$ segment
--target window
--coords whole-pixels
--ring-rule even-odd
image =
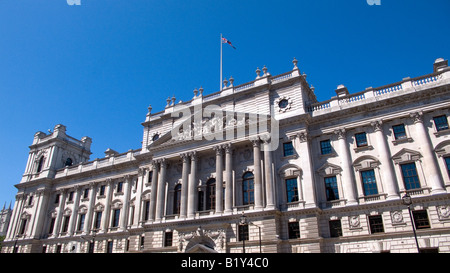
[[[199,191],[198,194],[198,211],[203,211],[204,209],[204,193],[203,191]]]
[[[79,219],[77,227],[77,231],[82,231],[82,230],[84,226],[85,218],[86,214],[80,214],[79,217]]]
[[[284,109],[285,108],[289,105],[289,101],[286,99],[282,99],[278,104],[280,109]]]
[[[295,239],[300,238],[299,222],[289,222],[288,225],[288,233],[289,239]]]
[[[17,234],[21,235],[24,235],[26,230],[27,224],[27,220],[26,218],[21,220],[21,224],[20,226],[19,233]]]
[[[419,210],[415,211],[412,211],[413,216],[416,229],[423,229],[430,228],[430,224],[428,218],[427,211],[425,210]]]
[[[120,209],[114,209],[113,214],[112,228],[113,227],[118,227],[119,225],[120,213]]]
[[[444,159],[446,164],[447,170],[449,176],[450,178],[450,155],[449,157],[445,157]]]
[[[288,203],[292,202],[296,202],[299,201],[298,194],[297,178],[290,178],[292,179],[287,179],[285,180],[286,184],[287,197],[287,201]]]
[[[28,206],[31,206],[33,203],[33,195],[30,195],[28,199]]]
[[[164,241],[164,247],[167,247],[172,246],[173,236],[173,232],[165,232]]]
[[[242,186],[243,194],[243,205],[255,204],[254,203],[254,178],[253,173],[249,172],[246,172],[243,177],[243,182]]]
[[[414,161],[413,163],[402,164],[401,167],[402,171],[402,175],[406,190],[417,189],[415,188],[420,188],[420,184],[416,168]]]
[[[73,201],[74,192],[72,190],[70,193],[69,191],[69,195],[68,200],[69,202]]]
[[[88,198],[89,192],[89,188],[85,188],[87,189],[84,189],[83,198]]]
[[[107,244],[107,253],[112,253],[113,251],[113,241],[108,241]]]
[[[154,134],[152,138],[152,141],[155,141],[159,139],[159,134]]]
[[[145,236],[140,236],[140,248],[143,249],[144,248],[145,240]]]
[[[59,204],[60,198],[60,194],[56,194],[55,199],[55,203],[54,201],[55,204]]]
[[[325,186],[327,201],[339,200],[339,195],[337,185],[337,181],[336,176],[331,176],[333,177],[325,177]]]
[[[404,139],[407,137],[404,124],[400,124],[392,127],[394,135],[395,140]]]
[[[208,180],[206,184],[206,199],[207,197],[206,204],[206,210],[214,210],[215,208],[215,200],[216,180],[213,178],[212,178]]]
[[[92,242],[89,242],[89,248],[88,252],[90,253],[94,253],[94,242],[90,241]]]
[[[67,158],[65,164],[66,168],[68,166],[72,166],[73,164],[73,160],[71,158]]]
[[[444,130],[449,129],[449,127],[446,115],[441,115],[443,116],[438,116],[433,118],[435,125],[437,131],[441,131]]]
[[[123,189],[123,182],[118,182],[117,187],[117,193],[122,193]]]
[[[181,189],[182,185],[180,184],[179,184],[175,186],[174,193],[174,197],[173,202],[174,200],[173,207],[173,214],[178,214],[180,213],[181,199]]]
[[[355,134],[356,143],[357,147],[363,147],[368,145],[366,133],[364,131],[363,133],[359,133]]]
[[[239,237],[239,241],[249,240],[249,232],[248,225],[238,225],[238,231]]]
[[[152,184],[150,183],[152,183],[153,175],[153,171],[150,171],[148,177],[148,183]]]
[[[420,248],[420,253],[439,253],[439,248]]]
[[[70,216],[64,216],[63,220],[63,224],[62,231],[64,233],[68,231],[69,222],[70,220]]]
[[[149,219],[150,205],[150,201],[148,200],[146,200],[144,206],[144,221],[148,221]]]
[[[38,163],[37,172],[41,172],[43,167],[44,161],[44,157],[42,156],[39,161]]]
[[[101,185],[100,188],[99,194],[100,196],[104,196],[105,194],[105,185]]]
[[[333,237],[338,237],[342,236],[342,233],[341,220],[330,220],[329,222],[330,232],[330,236]]]
[[[374,170],[368,170],[366,171],[361,171],[361,177],[365,196],[374,195],[378,194]]]
[[[50,222],[49,229],[49,234],[52,234],[54,229],[56,218],[54,217],[52,217]]]
[[[384,232],[382,217],[381,215],[372,215],[374,216],[369,216],[369,224],[371,233],[377,233]]]
[[[328,139],[329,140],[320,141],[321,154],[324,155],[333,153],[332,152],[331,141]]]
[[[58,246],[57,244],[56,253],[61,253],[62,251],[62,246],[60,243]]]
[[[95,219],[94,224],[94,229],[99,229],[101,225],[102,211],[98,211],[97,210]]]
[[[294,150],[292,142],[288,142],[283,144],[283,150],[285,158],[287,156],[295,155],[294,154]]]

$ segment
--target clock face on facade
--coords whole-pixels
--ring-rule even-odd
[[[289,103],[287,99],[282,99],[278,104],[278,105],[280,108],[281,109],[285,109],[288,105]]]
[[[159,134],[156,134],[152,137],[152,141],[155,141],[159,139]]]

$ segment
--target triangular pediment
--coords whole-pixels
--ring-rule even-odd
[[[392,157],[393,161],[397,164],[401,162],[411,161],[415,161],[422,157],[422,156],[419,152],[405,148],[404,148],[398,152],[394,155]]]
[[[260,133],[266,128],[265,132],[270,131],[270,115],[219,110],[215,111],[210,110],[209,112],[202,109],[186,117],[182,117],[175,121],[170,131],[167,132],[154,141],[148,146],[149,150],[156,150],[165,149],[171,146],[183,145],[195,142],[199,143],[214,140],[225,140],[230,136],[250,136],[253,134]],[[261,127],[258,122],[266,124]]]
[[[327,162],[318,169],[317,172],[318,173],[322,176],[325,176],[336,175],[342,172],[342,168],[340,166],[333,164]]]

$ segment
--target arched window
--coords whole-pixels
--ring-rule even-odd
[[[206,199],[207,197],[206,204],[206,210],[214,210],[215,208],[215,202],[216,180],[213,178],[212,178],[208,180],[206,184]]]
[[[39,161],[38,163],[37,172],[41,172],[44,164],[44,156],[42,156]]]
[[[180,184],[179,184],[175,186],[174,191],[174,197],[173,202],[174,200],[173,207],[173,214],[178,214],[180,213],[181,199],[181,189],[182,185]]]
[[[242,190],[243,196],[243,205],[255,204],[254,203],[254,176],[252,172],[246,172],[243,176]]]
[[[67,158],[65,164],[65,166],[72,166],[73,162],[74,161],[70,158]]]

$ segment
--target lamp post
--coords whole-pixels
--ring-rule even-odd
[[[413,217],[410,207],[412,203],[412,199],[410,195],[408,193],[404,193],[406,194],[402,197],[402,200],[403,204],[407,206],[409,213],[411,221],[413,231],[415,239],[417,250],[419,254],[420,252],[420,250],[416,233],[414,220]]]
[[[245,240],[244,231],[243,227],[247,226],[248,228],[247,215],[246,217],[244,213],[242,213],[242,216],[240,218],[239,225],[242,226],[241,230],[240,235],[242,239],[243,245],[243,253],[245,253]]]
[[[249,224],[253,225],[257,227],[259,231],[259,245],[260,253],[262,253],[262,248],[261,231],[261,227],[253,223],[249,222],[248,223],[247,217],[243,212],[242,215],[240,219],[240,225],[243,226],[248,226]],[[245,253],[245,238],[243,235],[243,253]]]

